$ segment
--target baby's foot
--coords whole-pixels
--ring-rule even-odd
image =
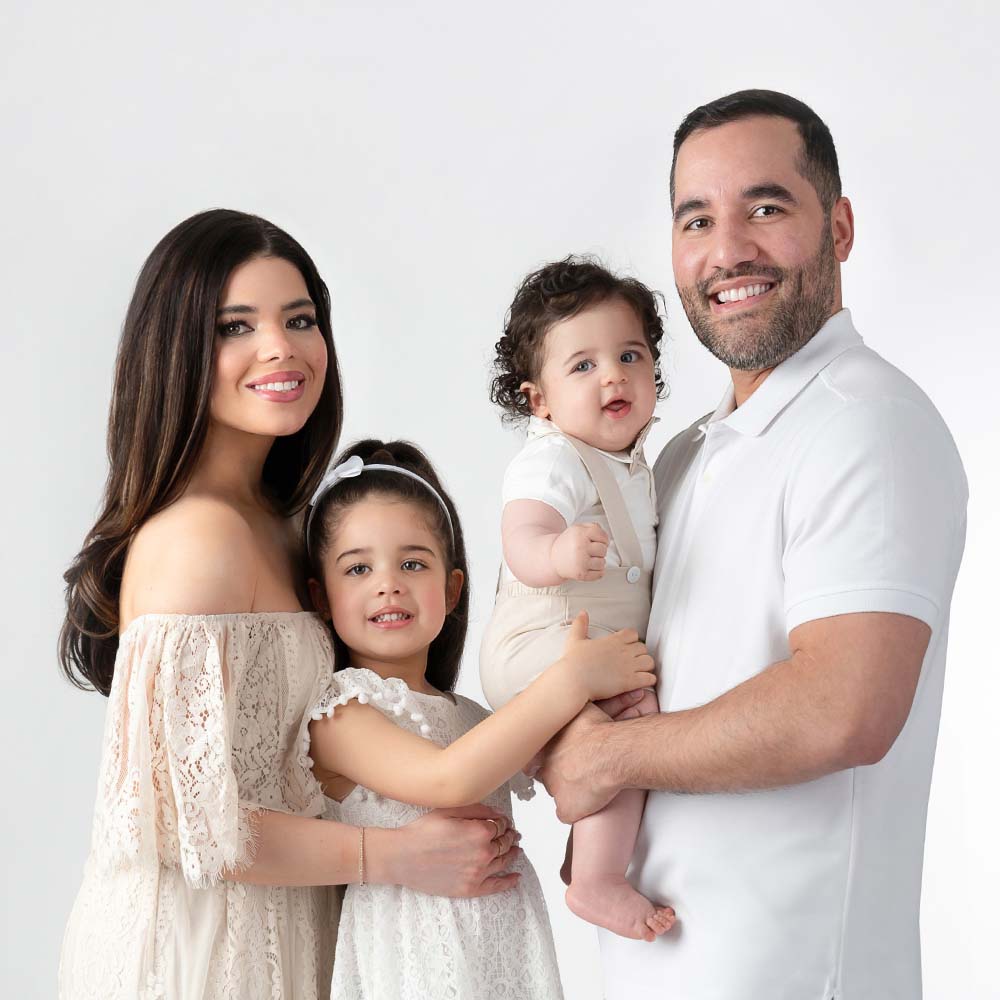
[[[674,908],[656,906],[635,890],[624,876],[585,881],[578,878],[573,880],[566,892],[567,905],[578,917],[628,938],[650,941],[670,930],[676,921]]]

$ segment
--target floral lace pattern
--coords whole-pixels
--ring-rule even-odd
[[[542,892],[533,868],[523,855],[510,869],[521,872],[520,884],[511,891],[475,899],[454,899],[432,896],[402,887],[370,884],[348,886],[343,900],[331,996],[336,1000],[499,1000],[555,1000],[562,997],[553,940]],[[372,705],[398,725],[446,747],[489,714],[483,707],[457,694],[452,698],[411,691],[401,679],[384,679],[370,670],[352,668],[335,673],[331,686],[315,706],[312,716],[332,715],[352,698]],[[426,809],[389,799],[359,785],[340,804],[328,800],[327,816],[353,825],[397,828],[419,817]],[[496,790],[484,803],[509,815],[511,783]],[[531,781],[521,775],[516,783],[521,798],[534,794]]]
[[[332,650],[327,629],[308,613],[252,613],[219,616],[147,615],[134,621],[121,637],[108,709],[91,849],[84,880],[67,927],[60,966],[60,998],[219,998],[223,1000],[327,996],[334,938],[331,916],[337,896],[327,889],[256,886],[222,879],[224,871],[250,864],[254,853],[252,814],[267,809],[305,816],[321,816],[325,801],[302,752],[309,719],[307,712],[331,680]]]

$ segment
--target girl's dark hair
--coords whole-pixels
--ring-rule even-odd
[[[502,338],[496,343],[490,397],[501,408],[504,422],[513,423],[531,416],[531,406],[519,387],[524,381],[537,382],[544,359],[544,337],[553,325],[614,297],[621,298],[632,307],[642,324],[644,336],[652,354],[657,398],[664,398],[667,392],[660,365],[660,342],[664,334],[663,319],[665,308],[662,296],[635,279],[617,276],[592,257],[571,255],[560,261],[551,263],[530,274],[523,280],[506,315]]]
[[[67,612],[59,640],[59,659],[64,673],[76,686],[109,694],[118,644],[120,587],[127,548],[143,522],[180,497],[189,481],[202,448],[208,426],[216,336],[216,312],[225,283],[234,268],[256,257],[285,259],[299,270],[307,287],[328,352],[326,380],[316,408],[300,431],[274,441],[263,468],[263,485],[276,510],[287,516],[302,508],[318,484],[338,438],[343,418],[340,375],[332,338],[329,293],[309,255],[290,235],[260,217],[222,209],[203,212],[180,223],[159,242],[142,267],[126,316],[119,343],[109,417],[107,447],[109,470],[100,514],[65,576]]]
[[[755,116],[786,118],[795,124],[803,143],[797,165],[798,172],[812,184],[824,209],[828,214],[841,194],[841,182],[837,152],[829,128],[811,108],[802,101],[781,92],[759,89],[749,89],[727,95],[694,109],[682,121],[674,136],[670,181],[671,205],[675,200],[675,172],[679,149],[692,134]]]
[[[337,457],[334,464],[338,465],[354,456],[359,456],[365,464],[381,464],[397,466],[417,474],[431,485],[445,502],[454,532],[454,544],[445,513],[436,499],[425,487],[408,476],[381,470],[366,470],[358,476],[339,481],[323,495],[311,513],[305,545],[308,556],[310,576],[323,581],[323,557],[346,512],[354,505],[371,496],[400,500],[417,506],[426,517],[445,554],[447,576],[455,569],[462,570],[464,583],[457,605],[446,617],[441,631],[429,647],[426,677],[430,684],[442,691],[452,691],[458,675],[468,627],[469,593],[469,571],[462,529],[455,506],[426,455],[411,442],[368,439],[352,444]],[[334,630],[335,667],[338,671],[350,665],[349,650]]]

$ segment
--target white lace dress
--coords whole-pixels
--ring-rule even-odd
[[[321,816],[325,800],[307,765],[308,713],[332,677],[332,649],[326,626],[310,613],[252,613],[216,616],[148,615],[135,619],[121,637],[109,700],[91,849],[63,942],[58,995],[66,1000],[154,1000],[215,1000],[312,1000],[327,997],[335,937],[335,892],[322,888],[265,887],[221,880],[224,869],[251,861],[254,850],[248,816],[261,808],[306,816]]]
[[[542,893],[535,871],[523,855],[510,868],[522,874],[517,889],[470,900],[431,896],[408,888],[382,885],[348,885],[342,906],[331,996],[333,1000],[556,1000],[562,995],[552,934]],[[384,679],[370,670],[349,668],[335,674],[329,689],[311,714],[316,719],[353,699],[372,705],[400,726],[445,747],[489,715],[486,709],[461,695],[440,696],[411,691],[402,679]],[[340,804],[328,799],[327,817],[357,826],[397,828],[419,817],[426,809],[390,799],[358,785]],[[520,776],[489,795],[484,803],[509,816],[511,789],[523,799],[535,794],[530,780]]]

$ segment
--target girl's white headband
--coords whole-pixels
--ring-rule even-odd
[[[360,456],[355,455],[326,473],[310,500],[306,523],[306,539],[308,547],[313,515],[318,504],[325,494],[339,482],[343,480],[356,477],[366,470],[388,471],[409,477],[422,485],[438,502],[445,514],[449,529],[453,551],[455,546],[454,529],[449,511],[443,499],[436,489],[422,477],[407,469],[398,466],[376,463],[366,465]]]

